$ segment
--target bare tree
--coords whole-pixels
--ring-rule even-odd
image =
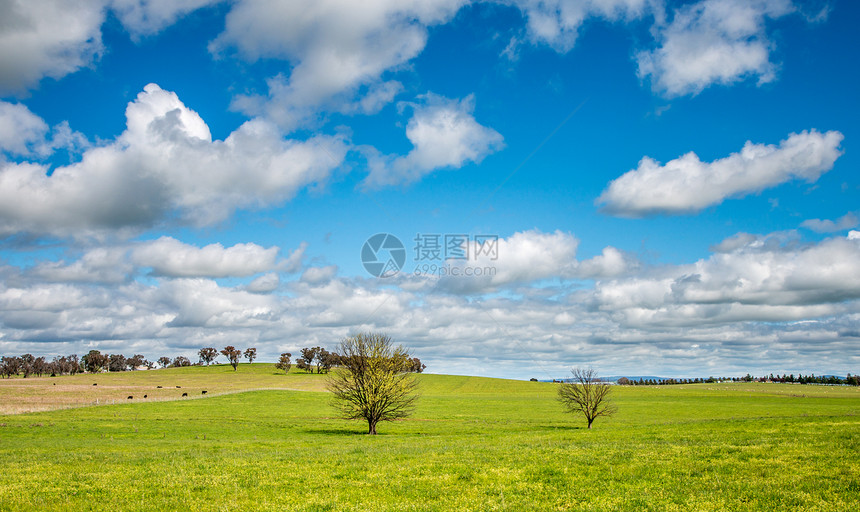
[[[402,346],[393,347],[391,338],[381,333],[360,334],[344,339],[340,345],[338,352],[340,356],[340,368],[329,375],[328,389],[332,392],[335,406],[339,408],[345,419],[363,419],[367,421],[370,435],[375,435],[378,421],[390,421],[408,416],[412,411],[417,397],[416,393],[417,383],[413,374],[409,373],[411,361],[407,352]]]
[[[275,365],[277,369],[285,371],[287,374],[291,368],[292,364],[290,359],[292,355],[291,353],[281,353],[279,360]]]
[[[244,356],[247,360],[248,358],[249,364],[254,362],[253,361],[256,357],[256,348],[251,347],[253,348],[247,348],[244,352]]]
[[[221,354],[227,357],[228,361],[233,367],[236,372],[238,364],[241,356],[241,350],[235,348],[234,346],[230,345],[221,350]]]
[[[169,357],[165,356],[160,356],[157,361],[159,365],[163,368],[165,368],[171,364],[171,360]]]
[[[599,379],[595,370],[591,369],[573,368],[571,381],[562,383],[559,388],[557,399],[572,413],[581,413],[586,417],[588,429],[591,429],[593,421],[599,416],[610,416],[615,413],[616,409],[608,400],[611,389],[611,385]]]
[[[200,361],[204,363],[208,366],[212,362],[218,357],[218,350],[213,347],[206,347],[199,350],[199,357]]]

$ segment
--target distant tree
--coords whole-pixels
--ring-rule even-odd
[[[137,368],[143,366],[147,366],[147,362],[144,356],[140,354],[136,354],[127,360],[128,368],[133,371],[137,370]]]
[[[381,333],[360,334],[344,339],[337,351],[340,355],[340,369],[330,374],[328,388],[332,393],[335,405],[346,419],[362,419],[368,422],[368,433],[374,436],[377,432],[377,424],[381,421],[390,421],[408,416],[411,412],[417,399],[416,391],[417,383],[414,376],[408,371],[411,363],[408,352],[401,346],[393,347],[391,338]]]
[[[302,358],[298,358],[296,361],[296,365],[298,369],[302,370],[308,373],[312,373],[313,369],[311,365],[306,359]]]
[[[165,368],[171,364],[171,360],[169,357],[165,356],[160,356],[157,361],[159,365],[163,368]]]
[[[631,382],[628,378],[624,377],[622,377],[617,380],[617,384],[622,385],[629,385],[632,383]]]
[[[330,352],[323,348],[317,347],[317,373],[328,373],[332,367],[339,364],[340,356],[335,352]]]
[[[306,371],[313,372],[315,371],[314,365],[317,358],[319,347],[314,347],[312,348],[305,348],[301,349],[302,359],[305,361]]]
[[[25,378],[29,377],[30,374],[34,373],[33,365],[36,358],[33,355],[28,353],[21,356],[20,359],[21,360],[20,369],[23,376]]]
[[[420,359],[416,357],[410,359],[410,372],[417,373],[422,373],[426,369],[426,365],[421,363]]]
[[[199,354],[200,361],[204,363],[208,366],[212,362],[216,360],[218,356],[218,350],[213,347],[208,347],[200,349]]]
[[[90,373],[99,373],[109,365],[109,359],[107,355],[101,354],[101,352],[97,350],[91,350],[89,353],[81,358],[81,362],[85,370]]]
[[[530,378],[530,381],[533,382],[538,382],[538,379],[536,378]]]
[[[174,367],[184,367],[191,366],[191,363],[189,359],[185,356],[178,356],[173,360],[172,365]]]
[[[48,364],[43,356],[41,356],[34,359],[32,363],[32,367],[33,373],[40,377],[45,374],[48,370]]]
[[[292,354],[290,353],[282,353],[278,361],[275,365],[277,369],[285,371],[287,374],[291,368],[292,364],[290,359]]]
[[[558,400],[572,413],[581,413],[586,417],[587,426],[590,430],[593,422],[597,417],[613,415],[616,410],[609,402],[609,397],[611,390],[611,385],[599,379],[595,370],[591,368],[585,369],[575,367],[572,371],[572,379],[561,384],[558,391]]]
[[[247,348],[244,352],[244,356],[247,360],[248,358],[249,364],[254,362],[253,361],[256,357],[256,348],[251,347],[253,348]]]
[[[18,375],[21,367],[22,362],[20,357],[14,356],[6,356],[2,358],[2,366],[0,369],[4,378],[8,378],[14,375]]]
[[[126,371],[128,365],[127,360],[125,356],[121,354],[111,354],[109,357],[108,370],[111,372],[119,372]]]
[[[241,351],[230,345],[221,350],[221,354],[225,356],[236,372],[241,355]]]

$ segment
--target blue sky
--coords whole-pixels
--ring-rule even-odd
[[[201,346],[255,346],[264,361],[314,344],[334,348],[341,338],[359,331],[384,331],[428,363],[428,371],[525,378],[559,377],[572,365],[592,365],[604,374],[723,375],[771,372],[856,372],[860,362],[860,245],[857,158],[860,69],[852,63],[859,9],[853,2],[604,0],[410,1],[113,0],[65,3],[46,0],[0,3],[0,243],[0,354],[58,355],[91,351],[195,356]],[[365,271],[361,246],[376,233],[390,233],[403,241],[408,257],[399,274],[381,279]],[[466,235],[470,259],[417,259],[415,236]],[[497,237],[497,257],[475,256],[475,238]]]

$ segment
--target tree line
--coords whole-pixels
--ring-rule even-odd
[[[860,376],[848,373],[845,378],[834,376],[817,376],[813,374],[806,376],[801,374],[797,376],[793,374],[785,375],[775,375],[771,373],[769,376],[753,377],[750,373],[742,377],[729,377],[687,378],[647,379],[641,378],[637,380],[624,377],[619,378],[616,383],[620,385],[671,385],[728,382],[759,382],[782,383],[842,385],[860,386]]]
[[[334,367],[341,367],[346,366],[348,362],[344,358],[344,356],[335,351],[330,352],[324,348],[318,346],[316,347],[301,348],[301,353],[302,357],[296,359],[295,364],[298,369],[308,373],[317,373],[315,374],[327,373]],[[426,365],[421,362],[419,358],[415,357],[408,357],[403,364],[404,371],[408,373],[421,373],[426,369]],[[292,366],[291,358],[293,354],[285,352],[281,354],[279,360],[275,365],[277,369],[284,371],[288,374]]]
[[[36,357],[31,354],[26,354],[19,356],[0,356],[0,376],[7,378],[14,376],[44,376],[73,375],[80,373],[120,372],[146,369],[208,365],[216,361],[219,356],[224,356],[235,371],[243,357],[251,364],[257,357],[257,349],[251,346],[243,351],[231,345],[219,350],[214,347],[201,348],[198,353],[199,360],[194,364],[187,356],[161,356],[153,362],[138,354],[128,357],[122,354],[103,353],[98,350],[92,350],[80,357],[76,354],[65,356],[55,356],[50,362],[44,356]],[[336,352],[330,352],[323,347],[301,348],[302,357],[296,360],[296,367],[308,373],[328,373],[333,367],[342,365],[341,356]],[[292,366],[291,353],[282,353],[275,367],[288,373]],[[417,358],[410,358],[408,372],[422,373],[426,366]]]

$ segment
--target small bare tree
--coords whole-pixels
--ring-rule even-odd
[[[595,370],[591,368],[585,369],[575,367],[572,371],[572,378],[570,382],[564,382],[560,385],[557,399],[572,413],[581,413],[587,418],[587,429],[591,429],[593,421],[599,416],[611,416],[617,410],[608,400],[611,389],[611,385],[599,379]]]
[[[249,363],[253,363],[253,361],[256,357],[257,356],[256,352],[256,348],[251,347],[253,348],[249,348],[244,351],[244,357],[248,359]]]
[[[367,421],[369,435],[376,435],[377,422],[394,420],[408,416],[412,411],[416,399],[417,380],[409,371],[412,362],[403,346],[393,347],[391,338],[383,334],[370,333],[358,335],[344,339],[339,348],[340,368],[332,372],[327,386],[333,395],[335,406],[340,409],[345,419],[363,419]]]

